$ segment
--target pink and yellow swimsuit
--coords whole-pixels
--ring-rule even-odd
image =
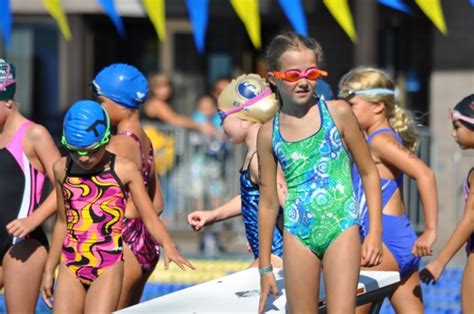
[[[122,226],[127,200],[127,194],[114,169],[115,155],[108,153],[110,160],[107,169],[94,173],[84,173],[72,160],[68,160],[65,178],[62,187],[65,204],[67,231],[63,245],[61,259],[65,264],[76,276],[79,281],[87,288],[108,268],[113,266],[123,260],[122,241]]]

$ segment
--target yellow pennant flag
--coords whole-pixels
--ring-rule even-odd
[[[441,0],[414,0],[421,9],[428,17],[438,29],[441,32],[445,35],[447,35],[447,29],[444,18],[443,13],[442,7],[440,1]]]
[[[45,7],[49,13],[56,21],[62,33],[66,40],[70,40],[72,37],[71,31],[68,22],[67,18],[63,9],[61,5],[61,0],[43,0],[43,3]]]
[[[165,5],[165,0],[143,0],[144,7],[147,14],[154,26],[155,30],[159,37],[160,41],[166,40]]]
[[[355,29],[351,12],[347,0],[323,0],[323,2],[333,16],[346,33],[354,43],[357,42],[357,35]]]
[[[230,0],[230,2],[237,14],[244,24],[251,40],[255,48],[260,49],[261,47],[261,37],[260,24],[259,7],[258,0]]]

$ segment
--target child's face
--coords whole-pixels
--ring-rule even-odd
[[[171,84],[167,82],[158,82],[160,83],[156,83],[153,87],[153,95],[154,95],[158,98],[165,101],[171,98],[173,91]]]
[[[224,119],[223,124],[223,129],[225,134],[229,137],[230,141],[234,144],[239,144],[243,142],[246,138],[247,134],[247,129],[243,126],[249,124],[249,122],[241,120],[234,115],[230,114]]]
[[[90,170],[94,168],[103,158],[106,150],[105,149],[106,145],[102,145],[96,149],[91,150],[88,154],[84,155],[81,155],[76,152],[72,151],[69,152],[70,155],[74,162],[79,166],[85,170]]]
[[[373,119],[373,114],[374,104],[366,100],[360,96],[357,95],[348,100],[348,101],[354,114],[356,117],[358,122],[362,129],[367,130],[371,126]]]
[[[453,123],[453,128],[451,132],[451,134],[454,139],[457,143],[461,149],[465,149],[474,148],[474,132],[469,129],[462,124],[459,120],[453,120],[452,125]]]
[[[216,105],[213,99],[209,97],[202,97],[198,102],[197,106],[197,110],[205,116],[210,119],[211,118],[216,114],[217,110]]]
[[[276,80],[276,85],[280,93],[282,99],[285,104],[290,103],[296,105],[306,105],[314,98],[313,95],[316,84],[316,80],[311,80],[307,78],[301,78],[295,82],[291,82],[281,79]],[[289,50],[282,54],[280,58],[281,67],[278,71],[283,73],[290,70],[296,70],[305,73],[307,69],[318,66],[314,55],[312,51],[303,47],[301,50]]]
[[[6,122],[8,114],[7,101],[4,101],[0,100],[0,126],[4,126]]]

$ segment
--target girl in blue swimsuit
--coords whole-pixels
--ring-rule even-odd
[[[395,85],[383,71],[372,68],[357,68],[344,75],[339,84],[340,91],[339,97],[348,101],[361,127],[366,133],[372,156],[376,164],[381,178],[382,198],[382,214],[384,259],[381,265],[370,269],[400,271],[401,283],[397,285],[390,297],[390,301],[397,313],[423,313],[422,294],[418,269],[421,256],[430,256],[437,234],[437,213],[438,209],[436,184],[434,174],[415,154],[417,139],[412,120],[396,103],[395,94]],[[403,200],[403,174],[406,174],[415,180],[420,194],[425,216],[425,230],[418,239],[405,212]],[[353,182],[359,204],[360,230],[362,238],[366,237],[369,224],[364,192],[361,188],[361,181],[358,168],[353,166]],[[370,304],[357,309],[361,313],[368,311]]]
[[[343,101],[325,101],[324,97],[314,97],[317,78],[328,74],[318,68],[322,55],[321,47],[315,40],[292,33],[283,33],[274,38],[267,49],[266,58],[268,71],[267,78],[275,89],[281,102],[281,110],[259,129],[257,144],[260,172],[260,187],[259,218],[261,293],[258,311],[264,311],[269,292],[277,296],[278,291],[270,263],[271,239],[279,211],[276,182],[277,166],[279,162],[285,177],[288,193],[283,209],[284,217],[284,270],[286,294],[290,313],[314,313],[318,311],[320,271],[323,267],[328,312],[341,313],[354,313],[360,264],[376,265],[380,263],[382,250],[381,241],[381,205],[379,177],[367,145],[349,106]],[[357,205],[351,179],[351,167],[352,157],[361,171],[368,198],[371,226],[361,250],[360,239],[357,224]]]
[[[272,118],[279,107],[278,102],[267,83],[257,74],[240,75],[226,86],[218,100],[219,108],[224,130],[234,144],[245,143],[247,147],[247,155],[240,171],[240,188],[241,194],[235,197],[225,204],[211,211],[194,211],[188,215],[188,222],[195,231],[199,231],[205,226],[237,216],[242,215],[248,243],[255,259],[249,267],[257,267],[259,254],[258,217],[259,189],[258,157],[256,153],[257,135],[262,124]],[[272,239],[272,265],[281,268],[283,252],[283,236],[281,228],[275,228]],[[284,199],[284,178],[280,172],[279,184],[280,199]]]

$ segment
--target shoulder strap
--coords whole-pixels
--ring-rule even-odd
[[[369,136],[367,140],[368,144],[369,143],[373,140],[373,138],[379,134],[384,133],[391,133],[396,138],[398,142],[402,143],[402,141],[399,135],[393,129],[389,128],[383,128],[377,130],[371,134]]]

